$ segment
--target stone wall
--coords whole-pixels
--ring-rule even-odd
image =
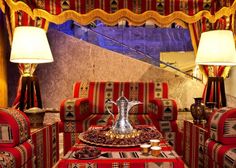
[[[104,49],[77,39],[54,30],[50,30],[48,33],[48,37],[54,58],[54,62],[49,64],[40,64],[37,68],[38,77],[40,81],[43,103],[44,107],[51,108],[59,108],[61,101],[65,98],[72,97],[72,89],[74,81],[167,81],[169,85],[169,97],[176,100],[180,109],[187,108],[193,103],[193,97],[201,96],[203,88],[203,84],[202,83],[183,76],[172,73],[138,60],[125,56],[121,54]]]

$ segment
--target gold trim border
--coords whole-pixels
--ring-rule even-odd
[[[7,4],[12,10],[16,11],[21,10],[25,12],[29,15],[34,19],[37,17],[45,18],[47,21],[55,23],[60,24],[68,20],[73,20],[83,25],[87,25],[92,22],[98,19],[102,21],[108,25],[113,25],[117,24],[120,20],[126,20],[132,23],[133,25],[138,26],[142,25],[148,20],[152,20],[155,24],[165,26],[169,25],[177,20],[181,20],[186,23],[193,23],[199,21],[203,17],[207,18],[212,24],[217,20],[223,16],[229,16],[235,13],[236,7],[236,1],[229,7],[223,7],[213,15],[209,11],[205,10],[199,12],[192,16],[188,15],[181,11],[176,11],[166,16],[161,15],[155,11],[147,11],[141,14],[137,14],[133,12],[128,9],[121,9],[114,13],[108,13],[103,10],[99,9],[95,9],[85,14],[81,14],[75,11],[71,10],[67,10],[63,12],[58,15],[54,15],[42,9],[37,8],[32,10],[28,5],[21,1],[15,2],[12,0],[5,0]]]

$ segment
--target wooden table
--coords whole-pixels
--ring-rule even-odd
[[[161,154],[157,157],[150,155],[147,156],[142,154],[139,147],[116,148],[110,147],[98,147],[102,152],[101,156],[95,159],[89,160],[83,160],[75,159],[73,156],[75,151],[84,144],[83,142],[79,141],[75,144],[63,158],[58,162],[57,167],[60,168],[65,168],[74,167],[78,168],[83,167],[100,167],[104,168],[109,167],[132,167],[136,168],[147,167],[153,168],[158,167],[163,167],[167,168],[171,167],[178,168],[184,168],[184,163],[183,161],[168,143],[163,139],[162,138],[160,145],[162,148]]]

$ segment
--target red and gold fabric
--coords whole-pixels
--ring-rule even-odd
[[[66,99],[63,101],[62,102],[60,108],[60,119],[63,121],[83,121],[84,118],[88,117],[90,113],[88,108],[89,106],[89,102],[87,98],[72,98],[70,99]]]
[[[148,20],[153,20],[157,24],[161,26],[169,26],[171,23],[176,22],[180,24],[187,23],[192,23],[196,22],[202,18],[202,16],[206,16],[208,18],[212,21],[213,19],[211,14],[219,12],[217,16],[223,16],[227,14],[224,10],[219,10],[223,7],[228,7],[227,9],[233,14],[235,10],[233,10],[233,0],[228,0],[224,3],[220,3],[214,0],[204,1],[190,1],[168,0],[157,1],[155,0],[137,0],[133,1],[123,0],[87,0],[89,1],[81,0],[66,0],[58,1],[60,0],[50,1],[41,1],[35,0],[31,1],[15,0],[6,0],[8,6],[14,11],[19,11],[24,10],[31,18],[38,19],[42,19],[59,24],[65,22],[66,20],[73,19],[79,23],[84,25],[88,25],[95,20],[100,19],[106,24],[111,25],[115,25],[119,21],[125,18],[134,25],[140,25],[144,24]],[[19,25],[17,21],[15,25]],[[136,17],[138,13],[140,16]]]
[[[172,99],[164,99],[160,98],[162,99],[154,99],[150,101],[149,109],[149,113],[152,117],[153,113],[156,119],[157,117],[157,120],[169,121],[172,120],[172,121],[177,120],[177,106],[176,102]]]
[[[212,114],[209,121],[210,123],[209,127],[210,137],[213,140],[222,144],[227,145],[236,144],[236,126],[235,128],[236,122],[236,109],[234,108],[225,107],[219,109]]]
[[[175,150],[179,155],[182,155],[182,142],[183,136],[182,132],[179,131],[176,121],[163,121],[159,120],[161,121],[153,121],[153,123],[157,129],[158,130],[161,132],[163,136],[166,140]]]
[[[63,138],[64,142],[67,142],[65,143],[64,144],[63,149],[64,155],[70,150],[73,145],[75,145],[75,143],[79,141],[78,136],[79,138],[79,133],[68,132],[64,132],[63,134]]]
[[[31,141],[32,140],[28,140],[23,143],[14,147],[8,147],[0,148],[0,168],[19,168],[23,167],[28,168],[33,168],[35,167],[34,160],[35,162],[34,147]]]
[[[210,139],[208,139],[205,143],[205,154],[208,158],[206,160],[206,165],[208,164],[209,167],[209,163],[212,164],[209,162],[214,162],[215,164],[213,165],[216,165],[220,167],[235,167],[236,163],[236,144],[232,145],[222,145],[222,144]],[[212,166],[215,167],[217,166]]]
[[[142,13],[149,10],[153,10],[163,15],[167,15],[176,11],[182,11],[188,15],[192,15],[198,12],[204,8],[208,8],[208,10],[215,11],[217,10],[215,6],[216,6],[216,2],[212,0],[204,2],[200,1],[196,3],[193,1],[164,0],[160,1],[152,0],[138,0],[134,1],[122,0],[87,0],[89,1],[81,0],[77,1],[73,0],[62,0],[61,2],[55,1],[51,2],[47,1],[40,2],[42,1],[33,0],[29,5],[31,9],[40,8],[38,9],[43,9],[47,11],[52,14],[57,15],[67,10],[73,10],[78,12],[82,14],[91,12],[93,10],[98,8],[103,10],[109,13],[113,13],[120,9],[126,8],[135,13]],[[233,1],[226,0],[224,6],[230,6]],[[17,1],[23,1],[21,0],[14,0]]]
[[[36,157],[36,162],[35,160],[36,166],[38,168],[51,168],[59,159],[59,123],[55,122],[57,123],[48,123],[43,126],[44,127],[38,128],[32,128],[31,131],[31,136],[32,142],[34,145],[34,153]],[[66,141],[65,144],[67,143]]]
[[[84,121],[65,121],[60,123],[60,127],[62,132],[72,132],[70,133],[81,132],[85,131],[92,125],[105,126],[111,123],[111,115],[107,114],[93,114],[91,115],[83,120]]]
[[[112,100],[116,101],[123,93],[126,98],[130,101],[135,100],[142,102],[142,104],[135,107],[131,110],[130,114],[135,113],[148,114],[148,105],[151,100],[158,98],[168,98],[168,87],[167,83],[153,82],[90,82],[88,83],[78,82],[74,84],[74,97],[77,98],[81,96],[86,96],[89,100],[89,111],[93,113],[101,113],[103,114],[106,110],[105,104],[107,100]],[[110,104],[110,110],[117,114],[118,111],[116,106]],[[109,104],[108,107],[109,109]]]
[[[24,142],[29,139],[30,135],[30,125],[28,117],[22,112],[18,110],[11,108],[0,108],[0,146],[1,148],[10,147],[14,147]]]
[[[194,168],[203,167],[205,163],[204,160],[204,148],[205,142],[208,138],[209,137],[208,132],[208,128],[201,124],[194,124],[193,121],[190,121],[184,120],[184,126],[183,131],[184,129],[183,142],[183,157],[185,162],[188,167]]]
[[[64,142],[70,142],[64,145],[65,154],[75,143],[77,133],[85,131],[92,125],[103,126],[112,125],[113,121],[112,116],[108,113],[107,108],[117,116],[118,110],[117,106],[105,103],[109,100],[116,101],[122,94],[130,101],[135,100],[143,103],[134,107],[129,112],[129,119],[132,124],[137,125],[155,125],[161,132],[165,134],[169,141],[177,150],[178,154],[181,154],[181,145],[178,145],[181,141],[182,136],[178,129],[176,122],[177,116],[177,107],[176,102],[172,99],[168,99],[168,85],[164,82],[76,82],[73,87],[73,98],[62,101],[60,115],[62,121],[60,124],[60,131],[64,133]],[[80,107],[83,103],[85,107]]]
[[[76,141],[79,143],[74,145],[60,161],[59,160],[58,168],[77,167],[75,168],[90,167],[92,168],[97,167],[101,167],[105,168],[112,167],[127,167],[127,168],[146,167],[154,168],[165,167],[184,168],[184,163],[181,159],[176,153],[169,145],[166,141],[162,141],[161,140],[160,145],[162,149],[161,153],[158,157],[154,157],[151,155],[146,156],[141,153],[139,148],[138,147],[126,148],[100,148],[102,152],[100,157],[96,159],[92,160],[82,160],[74,159],[73,157],[74,153],[77,149],[79,147],[82,145],[80,141]]]
[[[64,141],[68,142],[66,143],[64,143],[64,154],[68,152],[68,151],[76,142],[77,137],[79,132],[82,132],[87,130],[91,125],[102,126],[112,125],[112,116],[109,114],[92,114],[87,118],[82,121],[75,121],[77,122],[71,121],[65,121],[60,123],[60,131],[64,133]],[[153,125],[151,118],[146,114],[141,114],[137,115],[134,114],[130,115],[129,116],[129,117],[131,124],[138,125]]]

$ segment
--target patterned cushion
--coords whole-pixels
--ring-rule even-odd
[[[91,125],[104,126],[105,126],[112,123],[112,119],[111,115],[107,114],[101,115],[103,114],[93,114],[91,115],[83,120],[84,121],[67,121],[61,122],[61,131],[64,132],[69,132],[73,133],[86,131]]]
[[[204,168],[222,168],[222,166],[221,166],[216,162],[210,158],[209,157],[208,155],[204,155]]]
[[[5,147],[14,147],[24,142],[29,139],[30,135],[30,125],[28,117],[22,112],[18,110],[11,108],[0,108],[0,148]]]
[[[87,130],[91,125],[104,126],[108,125],[112,125],[113,121],[113,120],[112,116],[108,114],[109,115],[103,114],[105,115],[99,114],[94,114],[92,115],[91,115],[82,121],[81,122],[77,121],[78,122],[69,121],[65,121],[60,123],[61,125],[61,131],[64,132],[74,132],[72,133],[78,132],[82,132]],[[153,125],[152,121],[148,115],[142,114],[144,115],[134,114],[130,114],[129,117],[130,123],[134,125]]]
[[[64,142],[67,142],[65,143],[64,143],[64,147],[63,149],[64,155],[68,152],[75,143],[78,142],[79,138],[78,140],[79,133],[76,133],[64,132],[63,137]]]
[[[205,154],[208,155],[209,159],[210,159],[215,162],[222,167],[234,167],[236,164],[236,144],[234,145],[223,145],[214,141],[210,139],[208,139],[205,143]]]
[[[26,167],[34,167],[34,165],[30,164],[31,162],[32,164],[32,158],[34,158],[34,154],[33,152],[34,148],[32,142],[29,140],[22,144],[15,147],[5,148],[0,148],[0,167],[13,168],[19,168],[23,166]],[[30,161],[30,162],[29,164],[28,161]],[[27,163],[28,165],[25,164]]]
[[[210,131],[209,129],[211,139],[221,143],[224,144],[236,144],[236,109],[234,108],[224,107],[214,112],[211,116],[209,122],[210,120]]]
[[[167,141],[174,149],[179,155],[182,155],[182,144],[183,134],[181,132],[175,131],[177,132],[162,132],[163,136]]]
[[[164,133],[165,132],[174,132],[178,131],[178,126],[176,122],[177,121],[157,121],[153,122],[153,123],[157,129]]]
[[[133,114],[129,115],[129,120],[132,125],[153,125],[153,123],[149,115],[145,114]]]
[[[143,103],[143,104],[136,107],[131,110],[131,113],[138,113],[147,114],[148,110],[149,99],[150,100],[157,98],[168,98],[168,87],[167,83],[153,82],[78,82],[74,84],[74,98],[89,98],[89,109],[94,113],[101,113],[103,114],[106,110],[105,103],[108,99],[115,101],[121,96],[123,91],[125,97],[130,101],[137,100]],[[117,112],[117,107],[111,104],[107,107],[116,114]]]
[[[88,107],[89,107],[89,103],[87,98],[70,98],[63,100],[60,107],[60,119],[63,121],[83,121],[84,118],[88,117],[88,115],[90,115]]]
[[[154,100],[150,100],[149,111],[150,115],[151,115],[157,119],[158,120],[177,120],[177,105],[175,101],[171,99],[152,99]]]

